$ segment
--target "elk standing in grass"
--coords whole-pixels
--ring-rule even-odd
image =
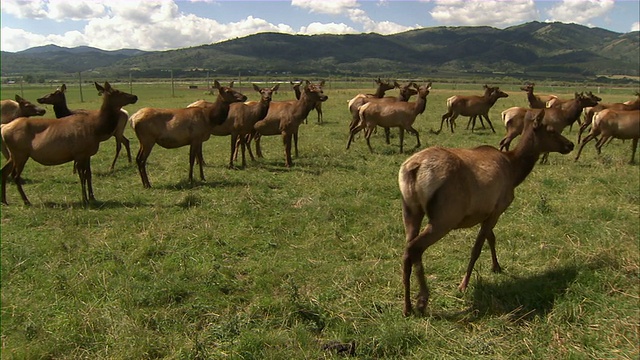
[[[291,80],[290,84],[291,84],[295,94],[296,98],[296,99],[300,99],[301,93],[300,86],[301,86],[303,82],[302,81],[296,82],[292,82]],[[318,101],[315,105],[315,109],[317,113],[318,118],[317,122],[322,124],[323,120],[322,101]],[[325,84],[325,80],[321,80],[321,82],[313,85],[323,88]],[[305,117],[304,124],[308,123],[306,118]]]
[[[285,155],[285,166],[288,167],[292,166],[291,148],[293,139],[295,150],[295,156],[298,157],[298,130],[300,125],[308,115],[318,101],[324,102],[329,98],[324,94],[321,87],[310,83],[309,81],[305,81],[305,85],[301,89],[301,94],[300,99],[288,101],[272,101],[267,115],[264,119],[257,122],[254,127],[255,133],[254,133],[256,152],[257,157],[262,157],[260,141],[262,136],[281,135],[283,140]]]
[[[490,109],[496,102],[500,98],[509,96],[497,87],[489,87],[484,84],[485,92],[483,96],[461,96],[459,95],[453,96],[447,99],[447,105],[448,111],[442,117],[440,129],[437,131],[431,131],[432,133],[439,134],[442,130],[444,122],[447,121],[450,127],[452,133],[454,132],[455,120],[459,115],[466,116],[472,118],[479,116],[481,120],[484,117],[495,134],[495,131],[489,118],[488,113]]]
[[[610,138],[625,139],[632,139],[631,158],[630,162],[632,165],[635,161],[635,154],[637,149],[638,141],[640,137],[640,110],[633,110],[629,111],[621,110],[606,109],[597,112],[594,116],[590,133],[584,139],[579,149],[575,159],[577,161],[584,146],[599,135],[603,136],[596,142],[596,148],[599,155],[602,147]]]
[[[66,90],[66,84],[64,84],[53,92],[42,97],[36,100],[39,103],[52,105],[56,118],[62,118],[73,114],[88,111],[86,110],[76,110],[72,111],[68,107],[65,94]],[[109,170],[113,171],[118,157],[123,144],[127,153],[128,162],[132,163],[129,140],[123,135],[128,121],[128,113],[125,109],[121,109],[121,113],[119,117],[119,122],[113,134],[116,140],[116,153]]]
[[[637,98],[635,100],[629,101],[622,103],[600,103],[596,106],[590,107],[584,109],[584,120],[579,130],[578,138],[577,142],[580,143],[582,134],[592,123],[594,115],[598,112],[607,109],[626,111],[636,110],[640,110],[640,93],[636,93]]]
[[[234,168],[234,161],[237,149],[241,149],[242,153],[242,167],[246,166],[245,150],[247,145],[247,136],[253,132],[253,128],[256,122],[262,120],[268,112],[271,102],[273,93],[279,89],[279,83],[270,88],[260,88],[253,83],[253,89],[259,93],[261,97],[260,101],[238,102],[231,104],[227,118],[223,124],[213,127],[211,131],[212,135],[221,136],[231,136],[231,153],[229,163],[229,168]],[[187,107],[201,106],[211,106],[213,103],[205,103],[195,102]]]
[[[423,113],[426,108],[427,98],[431,88],[431,81],[427,85],[420,86],[413,84],[418,94],[418,99],[414,102],[402,102],[398,101],[394,102],[369,102],[363,105],[359,109],[359,113],[360,121],[358,125],[351,129],[347,149],[349,149],[352,140],[357,133],[363,129],[366,129],[365,136],[370,151],[373,152],[370,142],[370,137],[377,125],[387,128],[394,127],[400,128],[400,152],[403,153],[403,143],[405,130],[415,135],[417,140],[416,148],[421,146],[418,131],[412,126],[417,116]]]
[[[378,83],[378,87],[375,95],[367,94],[358,94],[348,102],[348,107],[352,116],[352,120],[349,128],[351,132],[360,122],[360,118],[359,111],[360,107],[369,102],[391,103],[396,102],[405,102],[409,101],[410,97],[418,93],[413,82],[401,84],[394,80],[394,84],[392,88],[399,88],[399,95],[395,97],[389,96],[384,97],[384,92],[390,85],[387,83]],[[390,129],[387,127],[382,127],[384,128],[386,144],[390,144]],[[354,139],[351,135],[349,142]]]
[[[530,108],[542,109],[547,107],[548,102],[553,99],[558,99],[557,96],[553,95],[539,96],[534,94],[534,88],[535,84],[531,83],[524,86],[519,89],[526,92],[527,96],[527,100]]]
[[[118,124],[122,107],[137,102],[137,96],[114,89],[107,81],[102,87],[95,82],[95,86],[104,99],[99,111],[93,111],[74,114],[61,119],[20,117],[9,124],[3,126],[1,132],[2,140],[9,152],[9,159],[2,169],[2,203],[6,204],[6,181],[11,174],[15,179],[20,176],[28,159],[32,158],[37,162],[46,166],[57,165],[72,161],[76,164],[77,171],[81,181],[83,204],[95,199],[92,186],[92,177],[90,164],[91,156],[97,153],[100,143],[111,137]],[[19,192],[25,204],[30,204],[19,181],[15,181]]]
[[[413,268],[420,288],[416,307],[422,314],[429,300],[429,290],[425,280],[422,256],[426,249],[442,238],[453,229],[466,228],[481,224],[480,229],[475,241],[466,273],[458,288],[463,291],[467,288],[474,265],[486,239],[489,244],[494,272],[501,272],[495,249],[495,236],[493,229],[502,213],[509,207],[514,198],[514,190],[531,172],[541,153],[550,151],[568,154],[575,145],[551,127],[541,123],[544,113],[540,112],[534,120],[527,124],[521,140],[512,152],[502,152],[492,146],[482,146],[472,149],[431,147],[414,154],[403,163],[399,171],[399,187],[402,194],[403,219],[407,242],[403,258],[404,316],[409,315],[412,310],[410,295],[410,279]],[[421,232],[421,223],[426,215],[430,221]]]
[[[42,116],[46,113],[45,109],[41,108],[16,94],[15,96],[15,100],[0,100],[1,125],[7,124],[16,119],[21,117]],[[2,142],[1,150],[6,160],[9,158],[8,150]]]
[[[138,168],[144,188],[150,188],[151,186],[146,169],[147,160],[155,144],[168,149],[177,148],[190,145],[189,158],[189,181],[193,184],[193,169],[196,156],[199,160],[200,180],[205,181],[204,176],[202,154],[202,143],[209,139],[214,127],[223,123],[227,118],[231,104],[235,102],[244,102],[247,98],[242,94],[232,89],[233,82],[228,86],[222,86],[216,79],[213,87],[219,91],[216,101],[210,106],[172,109],[146,108],[141,109],[131,116],[131,124],[140,143],[140,148],[136,157]]]

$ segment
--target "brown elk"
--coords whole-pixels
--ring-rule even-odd
[[[10,175],[17,179],[21,174],[27,161],[31,158],[45,166],[57,165],[73,161],[76,165],[82,188],[83,203],[87,204],[91,200],[95,200],[92,185],[92,177],[90,163],[91,157],[98,152],[99,143],[111,137],[119,121],[121,107],[138,102],[137,96],[117,90],[106,81],[103,87],[95,82],[95,86],[104,99],[99,111],[85,112],[71,115],[61,119],[43,118],[31,118],[21,117],[3,126],[1,132],[2,140],[9,152],[9,159],[2,169],[2,203],[6,204],[6,181]],[[26,206],[30,203],[23,190],[20,181],[15,181],[19,192]]]
[[[293,164],[291,155],[292,139],[295,147],[295,156],[298,157],[298,130],[300,125],[308,115],[318,101],[324,102],[328,99],[320,86],[312,84],[308,81],[305,81],[305,85],[301,89],[301,94],[300,99],[288,101],[272,101],[266,117],[255,124],[254,128],[255,132],[254,134],[256,153],[257,157],[262,157],[260,141],[262,136],[281,135],[283,140],[285,155],[285,166],[289,167]]]
[[[544,123],[551,126],[558,132],[562,132],[566,127],[571,125],[579,118],[583,108],[597,105],[595,99],[583,93],[575,93],[574,99],[562,103],[561,107],[548,108],[544,109]],[[543,110],[539,109],[531,109],[514,107],[506,110],[502,112],[502,117],[508,132],[500,142],[500,150],[509,150],[510,142],[523,131],[526,123],[531,121]]]
[[[42,97],[36,100],[39,103],[52,105],[56,118],[62,118],[76,113],[88,111],[79,109],[71,111],[68,107],[65,93],[67,88],[65,83],[62,86],[58,88],[53,92]],[[113,134],[116,140],[116,153],[109,170],[113,171],[123,144],[127,153],[128,162],[131,163],[130,141],[123,135],[128,121],[128,112],[122,108],[118,124]]]
[[[352,130],[359,124],[360,120],[359,111],[360,107],[369,102],[377,102],[390,103],[398,101],[401,102],[405,102],[409,101],[410,97],[417,94],[417,91],[414,86],[415,84],[412,82],[401,84],[394,80],[394,84],[392,88],[399,88],[399,95],[395,97],[389,96],[384,96],[385,89],[391,85],[387,83],[378,83],[378,87],[375,96],[368,94],[358,94],[348,102],[348,107],[352,117],[349,129]],[[386,144],[390,144],[390,131],[388,127],[382,127],[384,128]],[[350,141],[354,139],[350,136]]]
[[[526,126],[522,139],[512,151],[502,152],[491,146],[482,146],[472,149],[430,147],[411,156],[400,167],[398,178],[402,199],[403,219],[407,242],[403,258],[404,316],[409,315],[413,311],[410,296],[410,279],[413,268],[420,287],[416,307],[422,314],[427,305],[429,297],[429,290],[425,280],[422,256],[427,249],[454,229],[467,228],[481,224],[472,251],[466,273],[459,286],[460,291],[466,290],[476,261],[486,239],[490,246],[493,272],[501,272],[495,249],[496,238],[493,230],[501,215],[513,201],[515,188],[529,175],[541,153],[551,151],[566,154],[573,150],[574,144],[549,126],[542,124],[543,109],[535,119]],[[426,215],[429,221],[421,232],[421,224]]]
[[[300,86],[301,86],[303,82],[302,81],[296,82],[290,81],[296,97],[296,99],[300,99],[301,93]],[[318,118],[317,123],[323,123],[322,101],[318,101],[315,105],[315,109],[317,113]],[[321,80],[321,82],[315,85],[320,87],[323,88],[325,84],[325,80]],[[305,118],[304,122],[307,123],[307,118]]]
[[[167,149],[177,148],[189,145],[189,181],[193,184],[193,172],[194,162],[197,156],[199,161],[200,179],[205,181],[203,168],[202,151],[203,142],[209,139],[214,127],[221,124],[226,120],[232,103],[246,101],[247,97],[232,88],[233,82],[228,86],[222,86],[216,79],[213,87],[219,91],[215,102],[210,106],[172,109],[142,108],[130,117],[131,124],[140,143],[140,148],[136,157],[138,168],[144,189],[151,187],[146,169],[147,160],[155,144]]]
[[[580,143],[582,134],[592,123],[593,118],[596,113],[601,111],[605,109],[620,110],[624,111],[639,110],[640,108],[640,93],[636,93],[637,98],[635,100],[629,101],[622,103],[600,103],[596,106],[590,107],[584,109],[584,120],[579,130],[578,139],[577,143]]]
[[[42,116],[46,113],[45,109],[41,108],[18,95],[15,95],[15,100],[4,100],[0,101],[1,124],[7,124],[19,117]]]
[[[624,139],[632,139],[631,157],[630,164],[635,163],[635,154],[637,149],[638,141],[640,137],[640,110],[623,110],[606,109],[597,112],[594,116],[590,133],[584,139],[579,149],[575,159],[577,161],[584,146],[599,135],[603,135],[596,143],[597,154],[600,154],[602,146],[611,138]]]
[[[418,99],[414,102],[404,102],[400,101],[392,102],[368,102],[359,108],[359,113],[360,121],[358,125],[351,129],[347,149],[349,149],[352,140],[357,133],[363,129],[366,129],[365,136],[370,151],[373,152],[370,142],[370,137],[376,126],[381,126],[386,128],[395,127],[400,128],[400,152],[403,153],[404,132],[405,130],[415,135],[417,140],[416,148],[421,146],[418,131],[412,126],[417,116],[423,113],[426,108],[427,98],[431,88],[431,81],[427,85],[420,86],[413,84],[418,93]]]
[[[265,117],[269,109],[273,93],[279,89],[279,83],[270,88],[260,88],[253,83],[253,89],[259,93],[261,97],[260,101],[237,102],[231,104],[227,118],[221,125],[214,126],[211,131],[212,135],[221,136],[231,136],[231,153],[229,163],[229,168],[234,168],[234,159],[236,154],[237,146],[242,150],[242,167],[246,167],[246,160],[245,153],[247,137],[252,133],[255,123]],[[187,107],[201,106],[211,106],[212,103],[205,103],[195,102]]]
[[[531,83],[519,88],[523,91],[527,93],[527,99],[530,108],[535,108],[539,109],[546,108],[549,101],[553,99],[557,99],[557,96],[553,95],[540,96],[534,94],[534,89],[535,83]]]
[[[489,118],[488,113],[490,109],[496,102],[500,98],[507,97],[509,96],[498,88],[500,87],[489,87],[484,84],[485,92],[483,96],[461,96],[459,95],[453,96],[447,99],[447,105],[448,111],[442,117],[440,129],[437,131],[431,130],[432,133],[439,134],[442,130],[444,122],[447,121],[450,127],[452,133],[454,132],[455,120],[459,115],[471,117],[479,116],[481,120],[484,117],[495,134],[495,131]]]

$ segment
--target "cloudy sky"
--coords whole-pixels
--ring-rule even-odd
[[[559,0],[555,1],[521,0],[422,0],[409,1],[377,0],[362,1],[352,0],[301,0],[281,1],[179,0],[1,0],[1,50],[14,52],[37,46],[52,44],[67,47],[86,45],[106,50],[129,48],[145,50],[167,50],[212,43],[260,32],[279,32],[293,34],[347,34],[372,32],[390,34],[423,27],[444,26],[472,26],[485,25],[502,28],[535,20],[569,22],[604,28],[621,33],[640,30],[640,5],[638,0],[621,1],[607,0]]]

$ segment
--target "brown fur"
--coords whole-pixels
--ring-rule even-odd
[[[459,286],[459,290],[465,290],[469,282],[472,270],[484,243],[488,239],[492,255],[493,271],[501,271],[495,251],[495,236],[493,229],[501,215],[514,200],[514,189],[529,175],[542,151],[555,151],[565,154],[573,150],[573,144],[549,126],[544,126],[541,121],[544,114],[540,112],[538,117],[526,127],[523,138],[512,152],[502,152],[493,147],[485,146],[469,149],[430,147],[411,156],[400,167],[398,182],[402,194],[403,218],[407,242],[403,258],[404,314],[409,315],[412,310],[410,295],[410,279],[413,268],[420,288],[417,304],[418,311],[423,312],[428,302],[429,292],[425,279],[422,258],[424,251],[454,229],[467,228],[481,224],[471,255],[465,276]],[[426,215],[430,221],[421,232],[421,223]]]
[[[137,96],[125,93],[112,88],[108,82],[103,87],[95,82],[96,89],[103,95],[103,102],[99,111],[74,114],[61,119],[21,117],[2,127],[2,140],[6,145],[9,152],[9,160],[2,169],[2,202],[6,204],[6,181],[11,174],[14,178],[19,178],[28,159],[32,158],[37,162],[46,166],[57,165],[72,161],[76,164],[82,187],[83,202],[87,204],[89,200],[95,200],[93,193],[91,176],[90,159],[98,150],[100,142],[110,138],[118,124],[120,111],[123,106],[137,102]],[[15,182],[25,204],[30,204],[19,181]]]
[[[450,127],[452,133],[454,132],[455,120],[459,115],[468,116],[473,123],[472,130],[475,126],[475,117],[479,116],[481,121],[483,116],[495,134],[495,131],[489,118],[488,113],[490,109],[496,102],[500,98],[509,96],[497,87],[489,87],[484,84],[485,93],[481,96],[466,96],[456,95],[447,99],[447,105],[448,111],[442,116],[440,129],[437,131],[432,131],[432,133],[439,134],[442,130],[444,122],[447,121]]]
[[[524,90],[527,94],[527,99],[530,108],[534,108],[541,109],[546,108],[549,101],[553,99],[557,99],[557,96],[553,95],[542,95],[542,96],[534,94],[534,88],[535,84],[528,84],[520,88],[523,92]]]
[[[233,82],[227,87],[222,85],[215,79],[214,88],[218,90],[218,96],[212,106],[171,109],[149,108],[142,108],[131,116],[131,124],[140,143],[140,147],[136,159],[143,186],[147,189],[151,187],[146,168],[146,162],[153,148],[157,144],[164,148],[171,149],[190,145],[189,160],[189,181],[193,184],[193,169],[196,156],[199,160],[200,180],[205,181],[202,157],[202,143],[209,139],[214,127],[223,123],[227,118],[231,103],[246,101],[246,96],[232,89]]]
[[[623,111],[640,110],[640,94],[636,94],[637,98],[634,100],[623,103],[600,103],[596,106],[590,107],[584,109],[584,120],[579,130],[578,139],[578,143],[580,143],[582,134],[592,123],[595,113],[599,112],[605,109],[619,110]]]
[[[599,135],[603,136],[596,142],[596,148],[599,155],[602,147],[610,138],[625,139],[632,139],[631,158],[630,163],[634,163],[639,137],[640,139],[640,110],[624,110],[604,109],[594,115],[591,131],[589,135],[585,137],[580,147],[575,159],[577,161],[584,146]]]

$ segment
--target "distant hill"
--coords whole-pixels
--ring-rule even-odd
[[[132,73],[138,78],[167,76],[160,71],[171,69],[176,77],[199,76],[208,71],[213,75],[251,75],[284,74],[318,76],[377,76],[390,74],[413,77],[429,77],[440,72],[459,73],[508,74],[512,76],[532,77],[539,76],[580,79],[593,79],[597,75],[640,76],[640,31],[623,34],[599,28],[591,28],[575,24],[531,22],[503,29],[488,27],[438,27],[426,28],[385,36],[373,33],[353,35],[294,35],[275,33],[262,33],[217,43],[166,51],[147,52],[130,49],[107,51],[89,47],[65,48],[52,45],[28,49],[17,53],[1,52],[1,72],[4,77],[21,74],[49,78],[67,75],[81,71],[93,71],[108,77],[125,77]]]

